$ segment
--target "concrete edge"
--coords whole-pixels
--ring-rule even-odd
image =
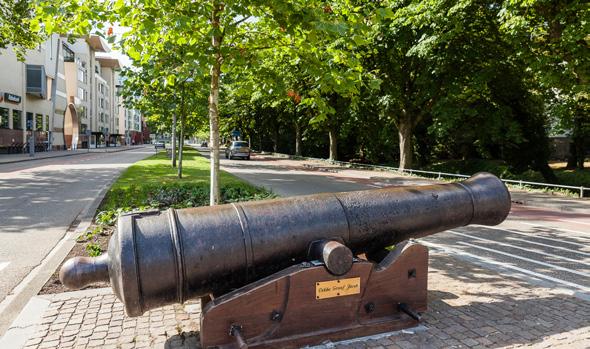
[[[23,347],[27,341],[36,331],[39,325],[43,315],[51,303],[51,301],[40,297],[32,297],[12,324],[12,326],[0,340],[0,348],[7,348],[18,349]]]
[[[6,297],[0,304],[0,334],[3,336],[11,330],[15,326],[14,321],[26,306],[30,299],[37,296],[38,293],[53,274],[71,250],[76,243],[76,239],[91,225],[95,212],[112,184],[120,177],[122,170],[118,176],[114,177],[103,185],[96,197],[82,210],[74,220],[80,219],[80,222],[73,232],[66,232],[63,237],[45,257]]]
[[[35,158],[37,157],[8,161],[0,161],[0,165],[6,164],[10,164],[23,162],[39,160],[42,160],[54,158],[66,157],[94,153],[99,153],[99,154],[103,153],[103,152],[93,151],[91,152],[78,152],[70,154],[65,154],[53,156],[41,157]],[[131,150],[138,149],[142,147],[140,146],[135,147],[137,148],[129,148],[111,151],[104,152],[105,153],[113,153]]]

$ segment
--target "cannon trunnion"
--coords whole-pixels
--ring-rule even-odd
[[[463,182],[415,187],[394,187],[364,191],[313,195],[282,199],[123,215],[119,218],[117,233],[111,238],[107,255],[96,258],[75,258],[65,263],[60,272],[60,278],[66,287],[79,288],[96,281],[110,281],[116,296],[122,301],[129,316],[138,316],[150,309],[195,298],[202,298],[201,339],[203,348],[268,347],[291,347],[400,329],[415,325],[427,304],[427,248],[407,240],[470,224],[494,225],[503,222],[510,209],[510,196],[504,184],[492,174],[480,173]]]

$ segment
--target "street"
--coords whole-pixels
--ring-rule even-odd
[[[590,337],[588,322],[590,311],[590,201],[521,191],[511,191],[513,206],[507,220],[500,225],[492,227],[474,225],[445,231],[419,240],[430,249],[428,279],[428,308],[418,326],[404,330],[339,342],[338,348],[469,348],[492,347],[586,348]],[[154,152],[149,148],[113,154],[96,154],[2,166],[1,198],[2,244],[1,264],[4,288],[9,289],[40,261],[60,239],[79,213],[87,209],[97,195],[124,167]],[[44,295],[34,295],[0,341],[0,347],[31,348],[57,347],[146,348],[198,348],[203,309],[198,299],[151,310],[138,317],[125,316],[123,305],[113,294],[110,287]],[[311,160],[294,160],[266,155],[254,155],[250,161],[221,159],[221,168],[255,185],[264,187],[282,196],[381,188],[386,186],[425,185],[434,181],[418,177],[402,176],[395,172],[354,169]],[[327,349],[335,346],[321,345],[314,349]],[[200,149],[208,157],[208,151]]]
[[[518,276],[531,284],[557,288],[583,299],[590,300],[590,202],[523,192],[511,192],[513,202],[530,202],[531,206],[514,203],[510,215],[504,223],[495,227],[471,226],[443,232],[420,240],[432,250],[441,252],[499,272],[504,275]],[[424,185],[433,181],[414,177],[404,176],[391,172],[382,172],[344,168],[318,162],[297,161],[267,156],[253,156],[251,161],[221,159],[221,165],[223,169],[254,184],[265,187],[282,196],[300,195],[321,192],[329,192],[371,189],[394,185]],[[563,212],[564,207],[569,207],[571,211]]]
[[[76,221],[78,216],[88,210],[97,196],[126,168],[135,162],[154,153],[151,147],[112,153],[93,153],[0,165],[0,276],[0,302],[43,260]]]

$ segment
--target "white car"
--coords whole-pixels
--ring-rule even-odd
[[[249,160],[251,152],[248,142],[242,141],[232,141],[230,145],[226,148],[225,153],[226,159],[232,159],[235,157],[240,157]]]

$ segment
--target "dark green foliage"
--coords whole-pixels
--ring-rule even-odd
[[[20,60],[24,60],[25,50],[33,48],[41,42],[41,37],[38,32],[39,28],[38,20],[33,18],[34,9],[32,8],[31,1],[25,0],[0,0],[0,49],[7,48],[10,44]],[[30,23],[34,19],[34,23]]]

